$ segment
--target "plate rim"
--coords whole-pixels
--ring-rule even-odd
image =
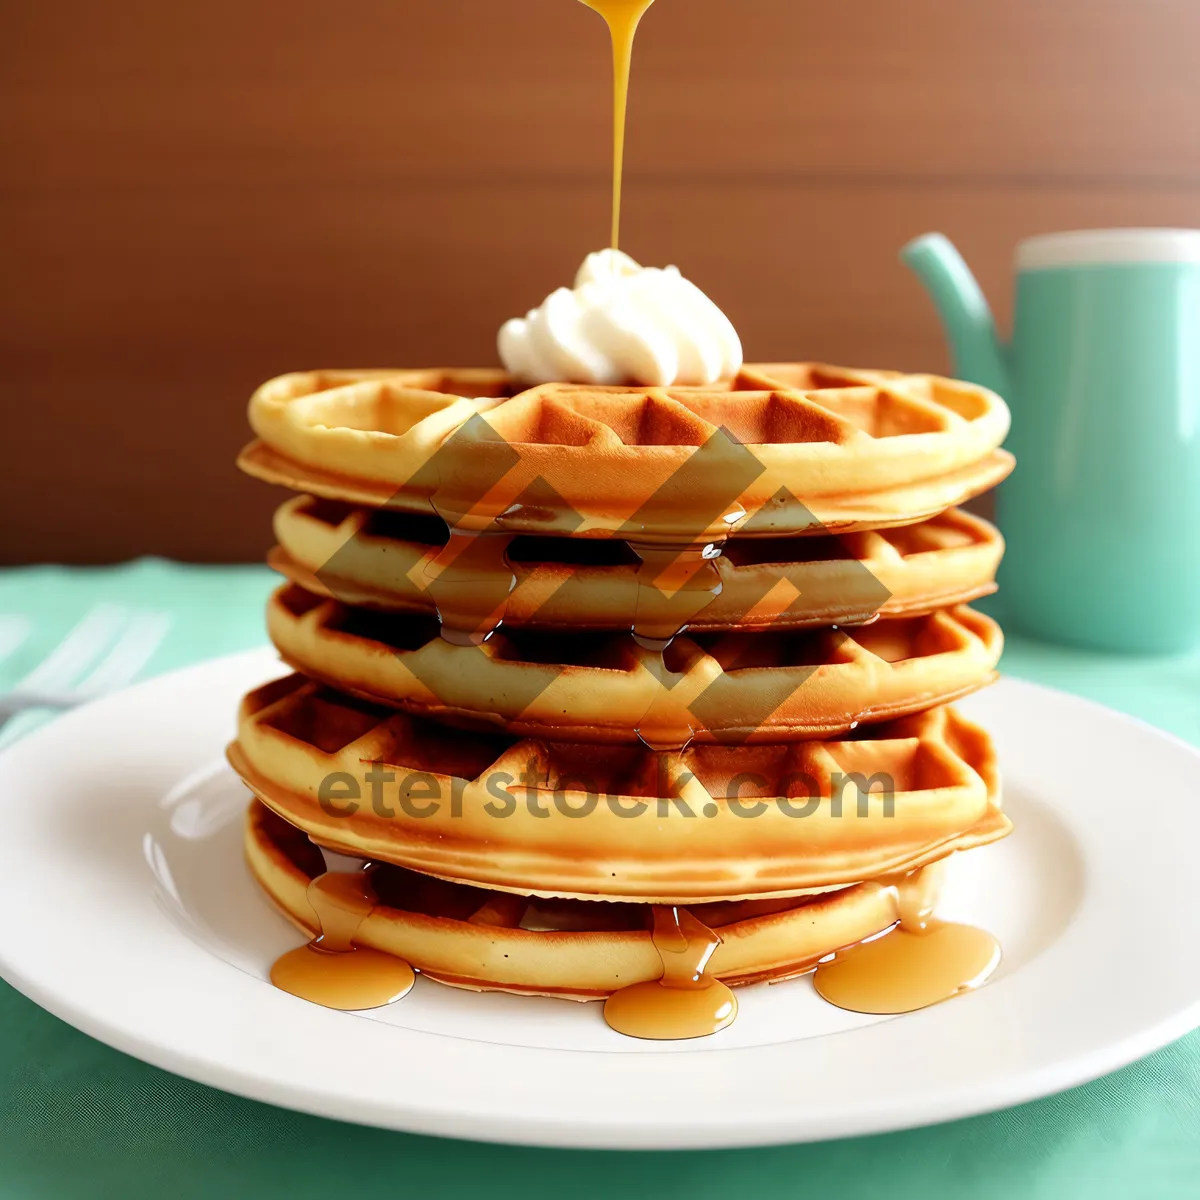
[[[238,1063],[221,1062],[144,1032],[132,1019],[122,1024],[88,1006],[87,998],[58,990],[13,958],[8,934],[0,928],[0,976],[41,1007],[85,1033],[133,1057],[204,1084],[278,1106],[315,1115],[419,1133],[523,1145],[627,1149],[752,1146],[837,1138],[909,1128],[1001,1109],[1090,1081],[1162,1047],[1200,1025],[1200,993],[1186,1006],[1089,1053],[1022,1071],[923,1091],[913,1102],[872,1104],[868,1097],[850,1118],[802,1126],[793,1112],[715,1128],[694,1115],[656,1114],[655,1124],[619,1117],[584,1124],[567,1109],[545,1107],[534,1117],[497,1111],[484,1104],[452,1107],[394,1096],[365,1103],[341,1089],[315,1084],[299,1092],[293,1083]],[[190,675],[214,675],[213,688],[228,690],[231,727],[239,672],[260,669],[263,677],[286,670],[266,647],[198,662],[152,678],[69,712],[0,752],[0,779],[13,764],[53,745],[77,727],[105,721],[105,713],[142,704],[156,692],[186,686]],[[1143,720],[1064,690],[1006,676],[996,692],[1028,692],[1131,728],[1185,753],[1200,777],[1200,748]],[[466,1042],[448,1057],[509,1058],[518,1053],[532,1067],[536,1057],[558,1058],[563,1052]],[[320,1026],[311,1016],[342,1018],[288,997],[273,997],[274,1005],[289,1005],[289,1027]],[[446,1056],[446,1037],[388,1026],[389,1032],[423,1053],[422,1043],[433,1043],[433,1057]],[[717,1061],[706,1055],[608,1055],[586,1050],[569,1053],[611,1060],[663,1063],[682,1059]],[[784,1045],[799,1047],[851,1037],[877,1041],[892,1022]],[[723,1048],[718,1060],[728,1065],[774,1054],[780,1047]],[[223,987],[232,1003],[263,984],[231,969]],[[342,1024],[362,1029],[342,1040],[368,1041],[379,1024],[362,1020]],[[985,989],[955,1003],[969,1005],[988,994]],[[224,968],[208,951],[195,946],[196,952]],[[906,1019],[920,1021],[936,1009]],[[616,1074],[637,1073],[618,1066]]]

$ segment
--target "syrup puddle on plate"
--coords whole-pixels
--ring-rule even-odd
[[[653,1040],[689,1039],[714,1034],[736,1020],[739,1002],[731,988],[707,973],[705,968],[722,939],[684,908],[654,905],[652,939],[664,967],[661,979],[636,983],[614,992],[604,1004],[604,1018],[611,1028],[628,1036]]]
[[[1002,956],[998,941],[991,933],[971,925],[943,921],[932,915],[945,870],[944,860],[891,881],[896,891],[899,920],[895,926],[871,939],[841,949],[819,962],[812,982],[819,996],[840,1008],[862,1013],[896,1015],[925,1008],[982,985],[995,970]]]
[[[319,933],[313,940],[280,956],[271,967],[270,980],[280,990],[325,1007],[350,1011],[372,1009],[393,1003],[409,993],[416,979],[412,967],[402,959],[355,943],[362,924],[377,902],[370,878],[375,868],[368,864],[354,870],[331,869],[311,880],[306,895],[316,917]]]

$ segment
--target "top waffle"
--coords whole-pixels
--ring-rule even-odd
[[[910,523],[947,509],[996,482],[1011,470],[1011,457],[998,449],[1010,421],[1003,400],[983,388],[931,376],[853,370],[809,364],[746,366],[733,380],[710,388],[607,388],[549,383],[520,392],[502,371],[322,372],[282,376],[263,385],[250,400],[250,421],[259,439],[243,452],[240,465],[251,474],[319,496],[369,505],[438,512],[455,529],[658,537],[698,541],[737,531],[744,535],[869,528]]]

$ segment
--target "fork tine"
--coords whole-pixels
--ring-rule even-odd
[[[171,625],[171,617],[164,612],[135,612],[133,620],[89,675],[80,683],[80,690],[90,695],[117,688],[129,683],[149,660],[165,637]]]
[[[99,656],[125,622],[125,610],[115,605],[101,604],[92,607],[46,658],[18,683],[16,687],[43,690],[61,690],[70,686]]]
[[[51,713],[46,710],[24,710],[9,716],[0,715],[0,749],[4,748],[51,717]]]
[[[32,622],[24,616],[5,616],[0,619],[0,663],[8,658],[27,638],[32,628]]]
[[[166,613],[142,610],[131,611],[120,606],[104,604],[92,608],[46,659],[17,685],[20,689],[64,692],[86,671],[86,678],[75,686],[76,695],[81,700],[121,686],[131,681],[149,660],[163,640],[171,625],[171,617]],[[46,709],[29,709],[6,717],[0,713],[0,747],[4,747],[53,717]]]

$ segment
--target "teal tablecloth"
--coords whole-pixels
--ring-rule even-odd
[[[451,1141],[361,1128],[283,1111],[213,1090],[147,1066],[84,1036],[0,983],[0,1197],[195,1197],[279,1194],[297,1200],[343,1196],[486,1196],[490,1198],[682,1196],[745,1200],[782,1196],[993,1197],[1194,1197],[1200,1194],[1200,1032],[1092,1085],[1006,1111],[931,1128],[840,1142],[737,1151],[642,1153],[547,1151]],[[25,614],[35,621],[32,638],[0,667],[0,688],[9,685],[42,657],[91,604],[101,600],[170,611],[172,632],[148,666],[149,674],[263,642],[261,610],[272,576],[260,568],[195,568],[145,560],[122,568],[98,570],[26,569],[0,573],[0,614]],[[1079,692],[1200,743],[1200,654],[1181,659],[1122,659],[1044,646],[1011,635],[1004,666],[1009,673]],[[820,1081],[800,1079],[795,1086],[820,1090]]]

